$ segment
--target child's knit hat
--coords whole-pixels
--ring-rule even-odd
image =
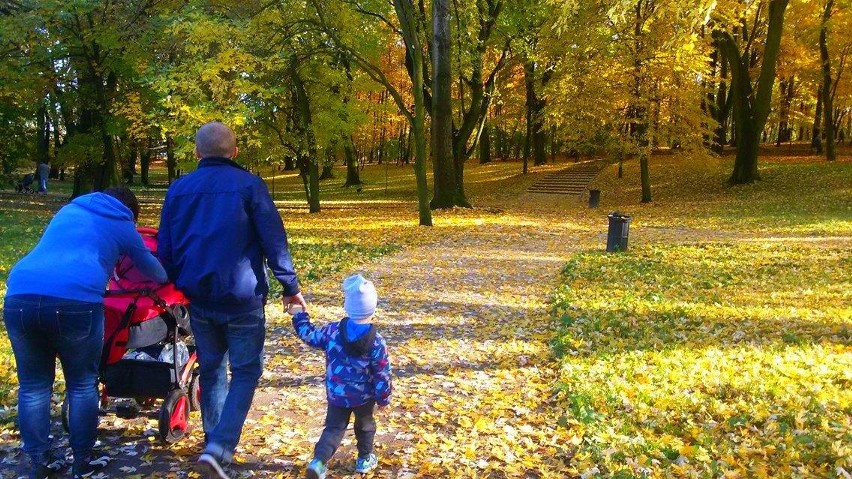
[[[360,274],[356,274],[347,278],[343,281],[344,301],[344,309],[349,318],[356,321],[366,319],[372,316],[375,312],[377,301],[377,293],[374,284],[370,281],[366,279]]]

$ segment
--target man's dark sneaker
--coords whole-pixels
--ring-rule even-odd
[[[55,471],[51,470],[48,466],[43,464],[38,464],[40,465],[35,465],[29,475],[29,479],[47,479],[51,478]]]
[[[73,479],[81,479],[90,477],[99,471],[105,468],[112,458],[106,454],[101,454],[93,452],[86,461],[75,462],[73,469]]]
[[[205,453],[200,455],[197,464],[197,469],[204,479],[231,479],[222,464],[211,454]]]
[[[64,458],[52,457],[46,465],[46,467],[54,473],[59,472],[67,466],[67,462]]]
[[[31,471],[29,477],[32,479],[43,479],[52,477],[52,475],[57,473],[63,469],[67,464],[65,460],[61,458],[56,458],[50,455],[48,462],[35,465]]]

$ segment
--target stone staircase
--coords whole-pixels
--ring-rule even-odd
[[[546,176],[529,187],[527,193],[546,194],[553,194],[577,196],[581,195],[586,189],[589,184],[606,165],[600,161],[594,161],[575,165],[566,169]]]

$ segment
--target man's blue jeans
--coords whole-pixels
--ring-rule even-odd
[[[91,303],[40,295],[12,295],[5,298],[3,316],[15,357],[19,384],[18,401],[18,420],[24,448],[34,465],[47,462],[50,451],[50,406],[57,354],[61,363],[65,379],[70,413],[70,442],[76,462],[87,459],[95,442],[99,411],[98,376],[104,333],[103,303]]]
[[[192,333],[195,339],[200,370],[201,410],[206,442],[205,452],[225,462],[231,461],[253,398],[255,390],[262,372],[263,346],[265,335],[265,318],[263,308],[241,314],[228,314],[192,305],[190,311]],[[228,385],[226,362],[230,362],[231,379]]]

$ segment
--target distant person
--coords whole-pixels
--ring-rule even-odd
[[[144,244],[135,226],[139,213],[139,204],[134,194],[124,186],[78,197],[59,211],[50,222],[37,245],[11,269],[8,277],[3,316],[15,357],[19,384],[18,401],[18,420],[24,449],[31,461],[31,477],[41,479],[49,476],[64,467],[64,461],[51,457],[50,410],[56,356],[63,368],[70,414],[70,443],[74,458],[72,473],[75,478],[88,477],[106,464],[106,458],[93,455],[99,409],[98,378],[104,331],[103,298],[108,279],[119,256],[128,255],[145,275],[159,283],[167,280],[166,272]]]
[[[39,182],[38,192],[43,194],[47,194],[47,186],[48,178],[50,171],[50,166],[46,163],[40,163],[37,168],[36,172]]]
[[[222,123],[214,122],[203,125],[197,132],[195,153],[199,161],[197,170],[181,177],[168,189],[162,211],[159,233],[159,254],[172,280],[190,299],[191,327],[195,338],[200,367],[201,409],[206,445],[198,460],[198,469],[208,477],[228,478],[225,467],[231,462],[261,374],[265,328],[264,306],[268,298],[267,265],[282,286],[284,307],[294,304],[306,307],[293,266],[283,223],[263,181],[232,161],[239,153],[234,132]],[[226,362],[230,362],[231,380],[227,381]]]
[[[354,430],[357,442],[358,455],[355,466],[356,473],[366,473],[378,466],[378,459],[374,452],[374,438],[377,426],[373,416],[376,405],[382,410],[389,404],[391,393],[391,371],[385,342],[373,323],[377,301],[377,293],[373,283],[357,273],[343,281],[345,318],[317,329],[311,322],[307,312],[295,312],[292,321],[296,333],[306,344],[326,351],[326,391],[328,403],[324,430],[314,449],[314,459],[308,464],[306,477],[310,479],[325,479],[327,471],[327,464],[339,446],[346,431],[351,417],[354,413]]]

